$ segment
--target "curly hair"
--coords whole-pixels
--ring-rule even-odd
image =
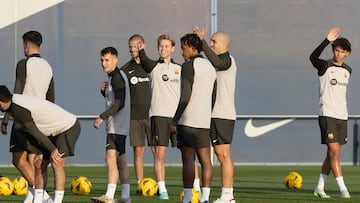
[[[200,53],[202,50],[202,43],[199,37],[195,34],[191,33],[192,34],[187,34],[182,37],[180,41],[181,41],[181,44],[185,44],[195,49]]]

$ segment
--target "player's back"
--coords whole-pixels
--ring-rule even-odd
[[[47,61],[40,57],[31,57],[27,60],[26,65],[26,80],[23,91],[23,94],[34,96],[36,97],[45,99],[48,90],[53,76],[52,68],[51,67]]]

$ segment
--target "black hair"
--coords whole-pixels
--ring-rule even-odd
[[[351,52],[351,43],[345,38],[337,38],[332,44],[332,49],[335,49],[336,47],[340,47],[340,48],[349,52]]]
[[[27,33],[23,34],[23,38],[22,36],[24,42],[30,42],[34,44],[39,47],[42,43],[42,35],[37,31],[31,30],[33,31],[25,32]]]
[[[185,44],[195,49],[200,53],[202,50],[202,43],[199,37],[195,34],[191,33],[192,34],[187,34],[182,37],[181,36],[180,42],[181,40],[181,44]]]
[[[9,102],[11,100],[12,96],[12,95],[8,88],[4,85],[0,85],[0,101],[3,102]]]
[[[102,56],[103,56],[109,53],[112,55],[115,55],[117,58],[118,54],[117,50],[113,47],[105,47],[107,48],[102,49],[100,53],[101,55]]]
[[[139,34],[135,34],[131,36],[128,41],[129,42],[136,39],[141,41],[143,44],[145,42],[143,36]]]

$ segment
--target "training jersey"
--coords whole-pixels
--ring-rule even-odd
[[[210,48],[205,40],[202,40],[202,47],[205,54],[216,70],[217,77],[216,82],[216,97],[215,102],[212,113],[212,118],[217,118],[231,120],[236,120],[235,97],[236,75],[237,67],[234,58],[227,52],[222,54],[216,55],[214,51]]]
[[[128,136],[129,135],[130,121],[130,91],[128,81],[125,73],[117,68],[107,75],[109,80],[106,89],[102,93],[105,98],[106,102],[106,111],[101,114],[100,118],[106,119],[106,130],[108,134],[116,134]]]
[[[326,38],[313,52],[310,57],[310,61],[311,61],[313,65],[318,71],[320,86],[319,90],[320,94],[320,108],[319,115],[344,120],[348,120],[347,101],[346,96],[348,83],[352,70],[348,65],[344,63],[340,66],[335,65],[331,60],[325,60],[319,59],[322,52],[325,48],[330,42]]]
[[[48,62],[45,59],[41,58],[39,54],[35,54],[30,56],[26,59],[24,59],[18,63],[16,71],[17,79],[20,80],[15,82],[20,84],[15,84],[15,89],[14,93],[20,93],[29,95],[34,96],[40,98],[47,99],[53,102],[54,100],[54,93],[53,74],[52,69]]]
[[[71,114],[55,104],[46,100],[27,95],[19,94],[13,94],[12,99],[12,103],[8,111],[12,114],[12,115],[22,126],[22,130],[35,137],[41,145],[50,151],[54,151],[55,147],[50,141],[46,136],[56,136],[66,131],[72,127],[75,123],[77,119],[75,115]]]
[[[16,76],[14,90],[14,94],[24,94],[34,96],[40,98],[50,100],[48,101],[54,102],[55,100],[54,85],[52,68],[49,64],[45,59],[41,58],[39,54],[34,54],[29,56],[25,59],[20,60],[17,64],[16,69]],[[4,124],[7,124],[10,117],[10,114],[5,114],[3,121]]]
[[[182,89],[179,104],[176,111],[173,121],[175,123],[186,126],[196,128],[210,129],[211,116],[212,106],[212,99],[213,89],[216,78],[216,73],[214,68],[208,60],[203,58],[199,55],[192,58],[187,61],[182,65],[181,78],[181,83]]]
[[[165,61],[160,59],[156,61],[154,61],[148,58],[144,50],[140,50],[139,55],[142,66],[147,73],[150,73],[151,79],[152,96],[151,100],[151,104],[149,114],[150,117],[154,116],[167,117],[173,118],[179,101],[180,95],[181,66],[171,61],[168,65]]]
[[[124,71],[128,79],[130,88],[131,102],[131,120],[136,120],[149,119],[149,111],[151,100],[150,78],[148,74],[144,71],[140,64],[136,64],[135,60],[131,59],[130,61],[120,68],[120,69]]]

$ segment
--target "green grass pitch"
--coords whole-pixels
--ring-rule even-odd
[[[351,195],[351,199],[341,199],[336,183],[332,175],[329,178],[326,187],[326,192],[332,197],[329,199],[320,199],[313,196],[313,191],[319,175],[320,166],[235,166],[234,194],[237,202],[246,203],[284,203],[295,202],[299,203],[320,202],[360,202],[360,170],[359,166],[344,166],[343,170],[346,183]],[[67,179],[64,203],[82,203],[91,202],[90,197],[95,196],[99,196],[105,193],[107,181],[106,167],[78,167],[66,166]],[[160,202],[173,203],[179,203],[179,195],[182,190],[181,167],[169,166],[166,169],[166,185],[171,199],[159,201],[157,196],[151,197],[144,197],[135,195],[136,183],[134,176],[134,169],[130,166],[131,178],[131,197],[133,203],[139,203],[143,202],[150,203]],[[80,175],[88,177],[91,181],[93,186],[91,193],[86,196],[73,195],[70,190],[70,183],[73,178]],[[299,190],[289,190],[284,187],[283,178],[291,171],[297,171],[303,176],[303,188]],[[210,198],[210,203],[220,196],[220,171],[219,166],[214,166],[214,173]],[[14,167],[8,168],[0,168],[0,174],[12,178],[19,177],[19,173]],[[0,196],[0,202],[10,202],[8,203],[22,202],[25,196],[16,196]],[[49,167],[49,176],[48,191],[53,196],[53,173]],[[145,177],[154,177],[152,167],[145,167]],[[119,186],[115,196],[120,195]]]

